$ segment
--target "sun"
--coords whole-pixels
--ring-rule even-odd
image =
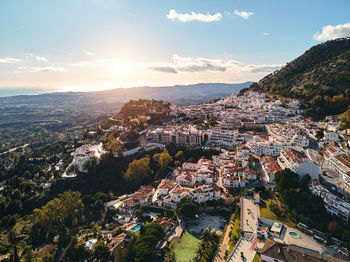
[[[111,64],[110,69],[111,73],[118,76],[127,76],[131,74],[132,70],[132,63],[128,61],[116,61]]]

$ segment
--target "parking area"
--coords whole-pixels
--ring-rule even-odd
[[[190,233],[200,233],[206,228],[209,226],[217,232],[222,233],[225,226],[226,222],[222,217],[214,215],[210,215],[205,213],[201,213],[198,219],[194,221],[192,221],[186,224]]]
[[[241,228],[243,232],[247,232],[256,233],[256,229],[259,216],[260,218],[260,214],[259,205],[255,204],[253,200],[248,198],[242,197],[240,201],[241,201]]]

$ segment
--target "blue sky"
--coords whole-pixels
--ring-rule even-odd
[[[235,83],[250,80],[257,80],[300,55],[310,47],[323,41],[339,37],[350,36],[350,0],[299,0],[295,1],[233,0],[178,0],[174,1],[158,0],[25,0],[0,0],[0,87],[14,87],[45,88],[55,90],[90,90],[143,85],[166,85],[205,82],[222,82]]]

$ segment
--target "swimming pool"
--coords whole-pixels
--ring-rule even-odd
[[[298,236],[299,235],[295,232],[291,231],[290,233],[289,231],[289,235],[293,236],[294,237]]]
[[[140,229],[138,228],[142,227],[140,226],[144,224],[143,223],[140,223],[134,226],[130,229],[131,231],[136,232],[138,230]]]
[[[309,251],[319,254],[321,253],[319,252],[319,251],[308,248],[293,244],[290,245],[293,246]],[[325,253],[323,253],[321,254],[325,255]]]

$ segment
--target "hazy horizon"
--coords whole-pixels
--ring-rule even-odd
[[[350,2],[345,0],[331,1],[301,0],[282,3],[278,0],[274,0],[268,4],[258,0],[245,1],[241,0],[236,1],[222,0],[218,6],[216,2],[207,0],[195,1],[159,1],[94,0],[28,1],[0,1],[0,14],[4,22],[0,26],[0,88],[33,87],[58,91],[85,91],[110,89],[118,87],[185,85],[201,82],[215,82],[236,83],[258,80],[294,59],[316,44],[339,37],[350,36],[350,24],[348,13]]]
[[[117,89],[141,88],[144,87],[161,88],[166,87],[177,86],[175,85],[154,86],[150,86],[144,85],[146,86],[142,86],[120,87],[112,87],[107,89],[85,90],[62,90],[47,88],[21,87],[0,87],[0,97],[5,97],[23,95],[32,95],[47,94],[52,93],[73,92],[99,92]],[[208,83],[199,83],[187,84],[189,85],[187,86],[202,84],[226,84],[230,85],[241,84],[249,82],[253,82],[251,81],[244,81],[246,82],[236,83],[223,83],[225,82],[220,83],[216,82]]]

